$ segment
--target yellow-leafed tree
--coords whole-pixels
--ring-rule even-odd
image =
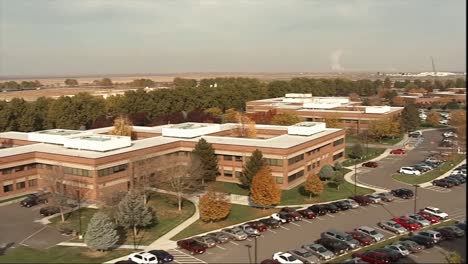
[[[342,127],[339,117],[339,115],[335,113],[334,113],[325,117],[325,121],[327,129],[328,128],[338,128]]]
[[[440,114],[434,111],[430,111],[427,116],[426,122],[433,126],[435,126],[439,125],[440,119]]]
[[[244,114],[240,113],[237,113],[236,117],[238,125],[239,125],[238,132],[238,133],[240,137],[249,138],[256,138],[256,132],[255,122],[248,117]]]
[[[227,109],[223,115],[222,114],[223,123],[235,123],[238,121],[237,118],[238,114],[240,113],[233,108],[229,108],[231,109]]]
[[[226,218],[229,214],[231,209],[231,205],[228,199],[226,194],[219,192],[217,192],[211,188],[200,198],[199,203],[200,217],[203,221],[208,222],[215,222]]]
[[[121,115],[119,117],[114,120],[114,127],[109,133],[112,135],[124,136],[128,136],[132,137],[133,135],[133,131],[132,127],[133,125],[131,121],[130,121],[128,117]]]
[[[309,193],[309,199],[313,198],[311,197],[313,196],[311,195],[316,196],[320,194],[324,191],[324,185],[322,181],[320,179],[318,175],[312,173],[310,174],[309,174],[307,178],[303,189]]]
[[[276,205],[280,203],[281,199],[281,190],[276,184],[273,177],[270,169],[268,166],[264,166],[257,172],[253,178],[250,191],[252,201],[261,206],[267,206]]]

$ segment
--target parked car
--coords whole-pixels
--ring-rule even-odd
[[[150,253],[143,251],[142,252],[134,253],[129,255],[129,260],[139,264],[158,264],[159,262],[156,256]]]
[[[327,212],[327,210],[325,206],[321,205],[311,205],[313,206],[309,206],[308,209],[312,210],[314,214],[316,214],[318,216],[322,216],[326,214]]]
[[[320,261],[313,253],[303,248],[299,248],[294,250],[288,251],[288,252],[304,263],[308,263],[310,264],[315,263],[319,263]]]
[[[429,157],[427,158],[423,161],[427,162],[439,164],[443,163],[443,161],[433,157]]]
[[[457,186],[461,184],[460,180],[456,179],[457,178],[452,178],[449,176],[442,178],[446,181],[451,183],[452,184],[454,185],[452,186]]]
[[[381,252],[367,251],[368,252],[359,253],[355,253],[351,256],[361,258],[362,260],[368,263],[379,264],[384,264],[391,263],[390,257],[386,254]]]
[[[388,245],[384,247],[395,251],[399,253],[401,257],[405,257],[409,255],[411,253],[407,248],[400,244],[391,244],[393,245]]]
[[[184,249],[188,251],[192,254],[202,254],[206,251],[207,247],[193,239],[184,239],[186,240],[181,240],[177,241],[177,247]]]
[[[439,218],[444,220],[448,219],[448,214],[440,210],[439,208],[429,206],[424,208],[420,211],[422,211],[426,212],[434,216],[439,217]]]
[[[376,194],[370,194],[365,196],[370,199],[371,203],[376,204],[380,204],[382,202],[381,197]]]
[[[411,240],[407,240],[403,241],[399,241],[395,243],[403,245],[406,249],[407,249],[413,253],[417,253],[421,252],[424,248],[423,246]]]
[[[406,241],[408,240],[413,241],[419,244],[420,245],[424,246],[426,248],[430,248],[434,246],[434,242],[430,238],[422,236],[416,236],[418,235],[414,236],[413,236],[401,238],[402,241]]]
[[[323,205],[326,209],[328,214],[329,213],[337,213],[337,212],[341,210],[338,207],[331,203],[326,203],[328,204],[323,204]]]
[[[449,181],[445,179],[437,179],[432,181],[432,185],[441,187],[446,188],[450,188],[454,186],[453,182]]]
[[[276,260],[270,259],[266,259],[262,261],[259,263],[264,264],[280,264],[282,263]]]
[[[371,201],[368,197],[361,195],[354,195],[356,196],[352,196],[348,198],[351,199],[358,203],[361,206],[366,206],[370,204],[371,202]]]
[[[268,229],[267,224],[266,226],[263,222],[259,221],[254,221],[246,223],[260,232],[263,232],[267,230]]]
[[[150,250],[147,252],[156,256],[159,262],[157,263],[168,263],[173,261],[174,259],[173,255],[172,255],[166,251],[162,250]]]
[[[224,232],[218,231],[220,232],[213,232],[206,235],[210,237],[213,239],[219,244],[225,243],[231,240],[233,238],[229,236]]]
[[[375,194],[378,195],[380,197],[382,201],[386,202],[390,202],[394,201],[395,198],[393,196],[390,192],[383,192]]]
[[[400,216],[402,217],[396,217],[392,219],[394,221],[401,225],[403,227],[410,231],[420,230],[420,226],[417,222],[410,218],[405,216]]]
[[[317,218],[316,217],[316,216],[312,210],[308,209],[304,209],[296,211],[301,214],[304,218],[311,219]]]
[[[421,227],[425,227],[431,225],[431,222],[426,219],[420,215],[416,214],[409,214],[407,216],[417,222]]]
[[[422,173],[416,169],[412,167],[401,167],[398,172],[401,174],[414,175],[419,175]]]
[[[355,231],[358,231],[370,236],[374,239],[375,242],[379,242],[380,241],[384,238],[383,234],[382,234],[378,232],[374,229],[370,227],[366,226],[363,226],[356,228]]]
[[[259,221],[266,225],[269,228],[274,229],[279,228],[280,224],[281,223],[277,220],[271,217],[267,217],[269,218],[260,219]]]
[[[221,231],[223,232],[232,239],[237,241],[246,240],[248,237],[248,235],[242,230],[238,227],[233,227],[235,228],[226,228]]]
[[[192,238],[194,240],[205,246],[207,248],[211,248],[217,245],[216,241],[212,238],[211,237],[204,235],[206,236],[196,236]]]
[[[239,226],[239,228],[243,231],[250,237],[255,237],[260,235],[260,233],[259,231],[248,224],[244,224]]]
[[[360,243],[356,240],[349,234],[332,229],[331,229],[321,233],[321,237],[324,238],[329,238],[341,241],[347,244],[348,249],[354,249],[358,247],[359,247]]]
[[[370,162],[366,162],[362,164],[362,167],[376,168],[378,167],[378,163],[374,161],[368,161]]]
[[[414,132],[409,132],[409,136],[412,137],[417,138],[423,136],[423,135],[421,131],[412,131]]]
[[[441,239],[444,240],[452,240],[456,239],[456,236],[453,230],[442,227],[440,228],[436,228],[435,231],[439,232],[441,235]]]
[[[395,149],[391,151],[390,150],[390,154],[406,154],[406,150],[402,149]]]
[[[115,264],[134,264],[138,263],[131,260],[127,259],[128,260],[120,260],[116,262],[113,263]]]
[[[466,232],[466,221],[462,222],[455,223],[457,224],[455,226],[459,228],[465,232]]]
[[[413,191],[405,188],[398,188],[400,189],[395,189],[391,191],[391,194],[397,197],[404,199],[409,199],[413,197],[414,195]]]
[[[416,232],[414,235],[427,237],[431,239],[435,244],[439,243],[442,239],[442,235],[438,232],[433,230],[424,230],[422,231]]]
[[[284,217],[289,219],[293,221],[299,221],[303,219],[302,215],[295,211],[297,210],[293,209],[290,208],[286,207],[284,207],[286,208],[282,208],[279,213],[280,217]],[[287,209],[289,210],[284,210]]]
[[[300,264],[304,263],[293,256],[293,255],[289,253],[278,252],[273,254],[273,260],[276,260],[280,262],[280,263],[291,264]]]
[[[48,203],[48,198],[50,197],[50,193],[46,192],[41,192],[33,194],[28,194],[26,197],[26,198],[21,201],[20,200],[20,205],[24,207],[31,207],[35,205]]]
[[[424,173],[429,171],[433,169],[432,168],[426,165],[420,165],[416,164],[418,165],[411,166],[415,169],[419,171],[421,172],[419,173]]]
[[[379,252],[387,255],[391,261],[393,263],[397,262],[401,257],[400,253],[399,252],[389,248],[379,248],[372,251],[376,252]]]
[[[343,260],[345,261],[340,262],[340,264],[365,264],[369,263],[362,260],[362,259],[358,257],[354,257],[354,258]]]
[[[387,230],[397,234],[402,234],[407,232],[407,230],[399,224],[396,222],[392,220],[388,220],[390,221],[382,221],[378,223],[378,226],[385,230]]]
[[[287,219],[280,217],[279,213],[274,213],[271,215],[271,219],[272,218],[276,220],[281,224],[289,223],[292,219],[292,217],[286,218]],[[289,218],[290,220],[288,220]]]
[[[359,204],[355,201],[351,199],[346,199],[342,201],[346,203],[353,209],[358,208],[359,206]]]
[[[357,240],[360,244],[362,246],[366,246],[372,244],[374,241],[374,239],[370,236],[358,231],[353,231],[349,232],[345,232],[350,235],[351,235],[353,239]]]
[[[465,183],[466,183],[466,175],[456,174],[451,174],[447,177],[451,177],[459,180],[462,184]]]
[[[347,253],[349,247],[348,246],[345,242],[338,240],[330,238],[321,238],[316,241],[317,244],[321,244],[322,245],[326,248],[331,251],[336,255],[339,255]]]
[[[335,256],[333,252],[324,247],[323,245],[314,243],[315,244],[304,245],[301,247],[309,251],[320,259],[323,260],[328,260],[334,257]]]
[[[44,217],[53,215],[59,213],[60,213],[60,208],[56,206],[48,206],[41,208],[39,212],[40,212],[40,215],[44,216]]]
[[[344,211],[350,209],[351,209],[351,205],[348,203],[344,201],[336,201],[331,203],[333,204],[337,207],[342,211]]]
[[[417,214],[421,215],[423,217],[427,220],[431,222],[433,224],[438,223],[440,222],[440,218],[428,213],[424,211],[419,211]]]
[[[448,230],[448,232],[452,232],[455,236],[455,237],[459,238],[465,236],[465,234],[464,230],[461,229],[455,225],[453,225],[449,226],[441,227],[435,230],[442,233],[440,230]]]

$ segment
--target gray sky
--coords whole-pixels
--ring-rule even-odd
[[[0,76],[19,75],[53,75],[193,72],[244,72],[381,71],[431,71],[430,55],[434,57],[437,70],[465,71],[466,41],[466,0],[242,0],[0,0]]]

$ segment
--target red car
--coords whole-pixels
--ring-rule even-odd
[[[247,224],[256,229],[260,232],[263,232],[267,230],[268,228],[265,224],[259,221],[255,221],[251,222],[247,223]]]
[[[303,216],[303,217],[308,219],[312,219],[316,218],[316,214],[314,214],[312,210],[308,209],[305,209],[301,210],[296,211]]]
[[[276,260],[270,259],[266,259],[262,261],[261,264],[280,264],[282,263]]]
[[[365,234],[361,232],[357,231],[353,231],[349,232],[345,232],[351,235],[353,239],[357,240],[362,246],[366,246],[371,244],[375,241],[374,240],[372,237]]]
[[[370,162],[366,162],[362,164],[362,167],[364,167],[377,168],[378,166],[377,162],[369,161]]]
[[[198,242],[193,239],[187,239],[183,240],[177,241],[177,246],[188,251],[192,254],[202,254],[206,251],[207,247],[206,247],[202,244]]]
[[[365,206],[369,205],[372,201],[369,198],[362,195],[355,195],[357,196],[352,196],[348,198],[351,199],[355,201],[361,206]]]
[[[427,220],[431,222],[431,224],[435,224],[440,222],[440,218],[439,218],[428,213],[424,211],[419,211],[417,214],[421,215],[423,217]]]
[[[417,222],[410,218],[405,216],[401,216],[403,217],[398,217],[391,219],[396,222],[405,228],[410,231],[414,231],[420,229],[420,225]]]
[[[406,150],[402,149],[395,149],[391,151],[390,154],[406,154]]]
[[[364,261],[369,263],[378,264],[384,264],[391,263],[389,256],[381,252],[377,252],[369,251],[368,252],[360,253],[353,254],[353,257],[358,257],[362,259]]]

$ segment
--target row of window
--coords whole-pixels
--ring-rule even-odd
[[[223,155],[223,160],[227,160],[231,161],[234,160],[240,162],[242,162],[242,156],[227,155]]]
[[[288,164],[289,166],[296,163],[301,161],[304,160],[304,154],[299,154],[301,155],[298,155],[289,159],[288,160]]]
[[[337,146],[343,144],[344,142],[344,138],[342,138],[333,142],[333,146]]]
[[[6,193],[14,191],[14,186],[13,184],[3,185],[3,192]],[[16,190],[20,190],[26,188],[26,182],[24,181],[22,182],[18,182],[15,184]],[[32,180],[28,180],[28,186],[31,187],[37,186],[37,179],[30,179]]]
[[[24,165],[8,168],[2,169],[1,172],[2,175],[11,174],[13,172],[19,172],[21,171],[35,169],[37,166],[36,162],[31,164]]]
[[[320,160],[315,162],[314,162],[307,166],[307,170],[309,171],[316,168],[320,167]]]
[[[92,176],[90,170],[80,169],[76,168],[64,167],[64,173],[67,174],[79,176],[90,177]]]
[[[225,177],[233,177],[234,175],[233,175],[233,171],[229,170],[224,170],[223,172]],[[237,171],[234,172],[235,174],[236,179],[237,178],[241,177],[241,172]]]
[[[345,153],[342,152],[338,153],[334,155],[333,156],[333,161],[334,161],[343,157],[345,155],[343,154]]]
[[[288,183],[289,183],[304,176],[304,170],[300,170],[302,171],[299,171],[289,176],[288,177]]]
[[[122,164],[120,165],[104,169],[98,170],[98,177],[102,177],[114,174],[119,172],[127,170],[128,164]]]

